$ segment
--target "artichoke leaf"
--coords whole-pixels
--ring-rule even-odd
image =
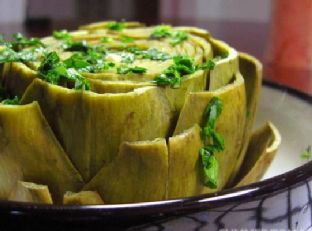
[[[48,124],[42,114],[37,101],[30,104],[21,106],[8,106],[4,105],[0,107],[0,125],[1,129],[0,140],[0,154],[1,158],[8,158],[19,166],[23,175],[23,180],[40,183],[46,185],[50,188],[55,202],[60,202],[65,191],[72,190],[77,190],[82,187],[83,183],[81,176],[74,167],[53,134]]]
[[[235,183],[236,187],[242,186],[253,183],[260,180],[270,165],[276,154],[278,146],[279,146],[281,141],[281,137],[276,127],[271,123],[269,122],[262,127],[258,129],[252,134],[245,157],[244,161],[241,167]]]
[[[98,79],[90,79],[90,86],[93,92],[95,92],[100,94],[109,93],[127,93],[133,91],[134,89],[154,85],[154,84],[147,82],[124,81],[105,81]]]
[[[168,151],[165,139],[160,138],[155,140],[151,141],[125,142],[121,144],[119,153],[112,163],[102,168],[99,172],[82,190],[96,190],[107,204],[152,201],[163,200],[166,198],[166,194],[168,174]]]
[[[95,191],[81,191],[77,193],[74,193],[69,191],[64,194],[63,203],[63,204],[68,205],[91,205],[104,204],[103,200],[102,199],[99,194]]]
[[[245,155],[246,151],[252,131],[252,129],[257,109],[257,105],[259,100],[262,78],[262,65],[258,60],[251,56],[244,53],[239,53],[239,63],[240,71],[244,79],[247,103],[246,121],[243,140],[244,142],[241,148],[240,153],[236,161],[235,160],[235,165],[233,173],[228,183],[227,187],[233,186],[233,182],[240,168]]]
[[[21,101],[22,104],[38,100],[42,110],[58,139],[71,159],[86,181],[90,180],[99,170],[99,169],[113,160],[118,153],[119,145],[124,141],[150,140],[159,137],[166,137],[171,128],[172,110],[168,101],[162,90],[157,87],[149,87],[139,88],[129,93],[111,94],[98,94],[91,92],[77,91],[49,84],[38,79],[35,79],[26,92]]]
[[[176,135],[191,127],[194,124],[202,124],[202,118],[205,108],[213,97],[217,97],[223,102],[223,109],[219,118],[216,124],[216,130],[224,139],[225,148],[223,152],[216,153],[216,157],[219,164],[219,177],[218,190],[222,189],[227,182],[233,171],[234,164],[239,154],[240,149],[243,142],[243,134],[245,123],[246,101],[244,85],[244,81],[241,75],[237,73],[234,82],[224,87],[212,92],[202,92],[190,93],[187,97],[184,105],[181,111],[174,133]],[[206,188],[206,191],[208,192],[212,189]]]
[[[198,125],[194,125],[193,127],[176,136],[169,138],[169,168],[168,191],[168,199],[182,197],[192,196],[215,191],[204,186],[203,181],[203,175],[201,161],[199,154],[199,151],[202,146],[201,135],[201,130]]]
[[[53,204],[52,198],[48,188],[46,185],[41,185],[30,182],[28,182],[18,181],[15,188],[13,190],[10,195],[8,199],[9,201],[30,202],[34,203],[47,204]]]
[[[218,56],[219,55],[228,54],[228,56],[219,60],[215,61],[216,62],[215,66],[213,70],[210,70],[209,77],[209,84],[207,90],[212,91],[213,91],[224,86],[225,86],[231,82],[235,73],[239,71],[239,68],[238,55],[237,51],[224,42],[213,38],[210,38],[209,42],[210,40],[213,50],[214,56]]]
[[[9,95],[21,97],[27,88],[32,82],[35,78],[39,77],[38,73],[34,70],[33,70],[25,64],[23,63],[17,62],[13,62],[15,63],[4,63],[5,69],[3,73],[3,84],[6,91]]]
[[[0,200],[5,200],[9,198],[10,193],[16,185],[17,181],[23,179],[23,175],[20,167],[19,166],[11,156],[5,155],[1,152],[0,153]],[[5,139],[2,134],[2,130],[0,133],[0,139]]]

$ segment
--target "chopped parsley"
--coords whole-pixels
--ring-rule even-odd
[[[204,185],[211,188],[217,188],[218,184],[218,163],[214,153],[224,151],[224,139],[220,134],[216,132],[215,128],[216,126],[216,122],[222,111],[223,107],[222,101],[217,97],[213,97],[208,104],[204,112],[203,117],[203,121],[202,138],[204,145],[199,151],[199,154],[201,158],[201,162],[203,167],[204,179]]]
[[[151,48],[147,50],[142,50],[138,48],[134,47],[130,47],[126,49],[128,50],[127,51],[135,55],[137,59],[138,58],[143,59],[147,59],[159,61],[164,61],[170,59],[171,59],[171,57],[168,53],[159,51],[155,48]]]
[[[181,78],[185,75],[191,74],[195,72],[196,68],[194,64],[192,59],[188,56],[182,56],[178,55],[173,57],[174,64],[169,67],[162,73],[154,79],[154,80],[156,84],[161,86],[165,86],[169,85],[172,88],[179,88],[181,84]]]
[[[133,73],[140,74],[145,73],[147,69],[143,67],[135,66],[136,67],[131,67],[122,65],[117,68],[117,73],[120,74],[124,74]]]
[[[205,63],[204,63],[198,66],[198,69],[207,70],[213,70],[215,66],[215,61],[212,59],[207,60]]]
[[[73,88],[76,89],[90,90],[90,85],[89,81],[82,76],[81,75],[78,71],[73,68],[67,68],[66,64],[60,60],[60,59],[56,52],[49,52],[44,58],[38,70],[41,77],[46,81],[53,84],[58,85],[62,84],[64,80],[65,81],[69,83],[73,83]]]
[[[134,42],[134,39],[128,36],[123,35],[120,37],[120,41],[123,43],[130,43]]]
[[[12,35],[14,41],[10,42],[10,47],[16,51],[18,51],[24,48],[29,47],[45,47],[45,46],[41,41],[40,39],[36,38],[27,38],[20,33],[16,33]]]
[[[175,46],[188,39],[188,33],[187,33],[183,31],[173,31],[171,26],[169,25],[162,25],[155,27],[150,36],[150,39],[156,39],[158,40],[164,38],[170,38],[170,44],[173,46]]]
[[[131,53],[122,52],[121,55],[121,59],[122,57],[121,62],[124,63],[133,63],[135,60],[135,55]]]
[[[301,159],[306,160],[310,160],[312,158],[312,154],[311,145],[309,145],[301,154],[301,156],[300,154]]]
[[[220,55],[218,55],[213,58],[208,60],[204,63],[200,65],[197,67],[198,69],[207,70],[213,70],[215,67],[217,61],[224,59],[228,57],[229,53],[226,52]]]
[[[169,25],[158,25],[160,26],[156,26],[152,32],[150,36],[151,39],[159,39],[169,37],[171,36],[172,27]]]
[[[123,30],[126,26],[124,22],[118,22],[112,21],[114,22],[110,22],[106,24],[106,28],[110,30],[119,31]]]
[[[53,37],[58,40],[68,41],[72,39],[70,34],[69,34],[67,30],[63,30],[59,31],[54,31],[53,33]]]
[[[85,40],[81,41],[75,41],[70,40],[66,41],[63,45],[63,49],[66,51],[73,51],[71,52],[76,51],[87,52],[90,48],[86,41]]]
[[[188,34],[186,32],[182,31],[174,31],[176,32],[172,32],[171,36],[172,38],[170,42],[171,45],[175,46],[188,39]]]
[[[14,96],[16,97],[10,99],[10,98],[2,100],[1,103],[7,105],[19,105],[20,103],[20,98],[19,100],[18,96]]]
[[[101,43],[109,43],[113,41],[113,39],[109,37],[102,37],[100,40]]]
[[[37,60],[39,56],[43,54],[46,51],[42,48],[39,48],[23,50],[18,52],[15,51],[10,48],[7,47],[0,51],[0,63],[18,62],[22,62],[33,61]]]

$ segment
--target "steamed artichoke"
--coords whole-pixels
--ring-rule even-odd
[[[166,25],[148,27],[136,22],[103,22],[83,26],[74,32],[56,31],[53,36],[40,39],[28,39],[19,34],[15,35],[15,41],[3,45],[0,50],[0,62],[4,63],[2,69],[3,100],[0,109],[0,199],[7,199],[12,191],[24,181],[47,185],[51,192],[54,203],[61,203],[63,199],[67,203],[93,203],[97,201],[108,203],[122,203],[161,200],[218,191],[228,186],[249,183],[260,178],[258,172],[265,168],[246,166],[245,162],[257,166],[257,161],[266,158],[265,148],[270,146],[270,161],[279,143],[279,134],[272,124],[265,127],[265,132],[258,132],[252,140],[247,157],[254,156],[255,162],[244,159],[249,142],[261,84],[262,67],[258,61],[249,55],[238,52],[225,43],[212,37],[207,31],[192,27],[173,27]],[[253,147],[261,139],[261,150]],[[258,154],[265,153],[262,158]],[[244,170],[240,171],[243,163]]]

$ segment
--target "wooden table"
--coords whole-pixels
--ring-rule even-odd
[[[312,97],[312,70],[306,70],[287,67],[280,67],[267,63],[266,57],[268,44],[270,43],[269,38],[269,23],[241,22],[219,21],[204,21],[191,19],[189,20],[172,20],[162,20],[161,23],[169,23],[173,25],[182,25],[197,26],[208,30],[216,37],[225,41],[238,50],[251,54],[261,60],[264,65],[264,76],[265,80],[272,81],[282,85],[285,85],[291,88],[309,95]],[[75,29],[79,25],[86,23],[85,21],[81,20],[72,21],[32,23],[27,25],[23,24],[0,24],[0,33],[7,34],[18,32],[22,32],[29,36],[42,37],[50,34],[54,30],[66,28],[71,30]],[[155,23],[159,23],[156,20]]]

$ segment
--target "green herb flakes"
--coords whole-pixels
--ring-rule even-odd
[[[62,40],[67,41],[72,39],[70,34],[69,34],[67,30],[62,30],[60,31],[54,31],[53,33],[53,37],[58,40]]]
[[[163,73],[158,76],[154,80],[156,84],[162,86],[166,86],[168,85],[172,88],[179,88],[181,84],[181,78],[185,75],[191,74],[195,72],[196,68],[194,64],[192,59],[188,56],[183,56],[179,55],[173,57],[174,64],[167,68]]]
[[[113,41],[113,39],[109,37],[102,37],[100,40],[101,43],[109,43]]]
[[[306,160],[310,160],[312,157],[311,145],[309,145],[301,154],[301,156],[300,154],[301,159]]]
[[[136,66],[134,67],[130,67],[122,65],[117,68],[117,73],[120,74],[124,74],[133,73],[140,74],[145,73],[147,69],[143,67]]]
[[[128,36],[123,35],[120,37],[120,41],[123,43],[133,43],[135,40],[132,38]]]
[[[150,36],[151,39],[159,39],[169,37],[171,36],[172,27],[169,25],[158,25],[160,26],[156,26],[152,32]]]
[[[199,151],[199,155],[200,155],[203,168],[204,178],[204,185],[211,188],[217,188],[218,182],[218,163],[215,157],[215,153],[219,152],[224,150],[224,139],[220,134],[216,132],[215,128],[216,126],[216,122],[222,111],[223,107],[222,101],[218,97],[213,97],[210,101],[205,110],[203,115],[203,119],[202,138],[204,145]]]
[[[7,105],[18,105],[20,104],[20,100],[17,96],[13,97],[15,98],[9,99],[10,98],[2,100],[1,103]]]
[[[150,39],[157,39],[170,38],[170,44],[173,46],[175,46],[179,44],[188,39],[188,33],[183,31],[174,31],[171,26],[167,25],[162,25],[155,27],[150,36]]]
[[[179,44],[188,39],[188,34],[186,32],[182,31],[175,31],[171,33],[171,38],[172,36],[170,43],[171,45],[175,46]]]
[[[56,52],[49,52],[45,57],[40,66],[38,70],[43,79],[48,82],[58,85],[62,83],[62,80],[64,80],[74,84],[73,88],[76,89],[90,90],[90,85],[89,81],[82,76],[81,77],[80,73],[73,68],[68,68],[64,62],[61,62],[59,57]]]
[[[106,28],[110,30],[119,31],[123,30],[126,26],[124,22],[109,22],[108,24],[107,22]]]

